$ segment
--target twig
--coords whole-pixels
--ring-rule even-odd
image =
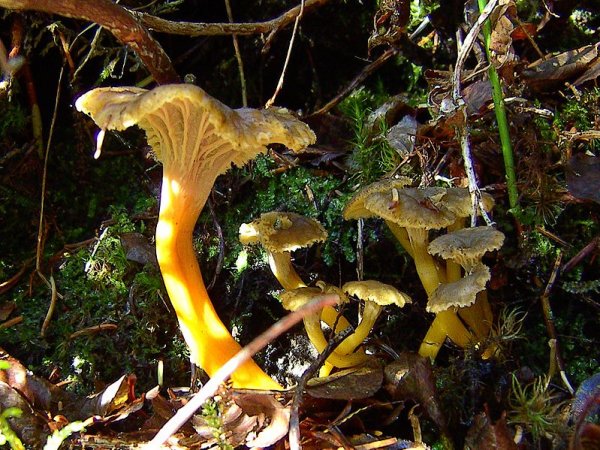
[[[36,255],[36,273],[46,284],[51,290],[52,296],[56,295],[62,299],[62,295],[57,292],[52,280],[49,281],[41,271],[41,264],[44,239],[44,218],[45,198],[47,179],[47,173],[49,156],[52,143],[53,134],[58,112],[59,100],[61,94],[62,80],[64,72],[64,63],[60,71],[57,86],[56,96],[52,118],[45,150],[40,198],[40,210],[38,228]]]
[[[7,292],[13,287],[15,286],[20,279],[24,274],[31,263],[31,258],[24,263],[17,273],[7,280],[0,283],[0,294]]]
[[[324,364],[326,360],[340,343],[354,331],[353,327],[348,327],[333,337],[323,351],[301,376],[295,389],[295,394],[292,402],[290,414],[289,437],[289,442],[290,450],[300,450],[302,447],[300,443],[299,408],[306,385],[309,379],[311,379],[319,368]]]
[[[275,33],[294,21],[299,13],[301,4],[287,11],[274,19],[262,22],[250,23],[206,23],[176,22],[167,20],[148,14],[139,12],[129,11],[136,18],[147,27],[157,32],[194,37],[199,36],[246,35],[246,36],[258,34],[271,33],[268,39]],[[309,10],[321,6],[331,0],[305,0],[305,10]]]
[[[11,319],[4,321],[6,322],[0,323],[0,329],[10,328],[11,327],[23,321],[23,316],[21,315]]]
[[[337,303],[339,299],[337,295],[328,294],[319,297],[305,306],[289,314],[277,322],[241,350],[218,370],[199,392],[166,423],[152,440],[145,446],[145,450],[157,449],[191,417],[197,409],[201,407],[207,399],[214,395],[220,385],[241,365],[278,336],[286,331],[308,315],[317,311],[327,306],[331,306]]]
[[[213,202],[209,199],[207,202],[208,209],[210,213],[211,217],[213,221],[213,225],[216,229],[219,240],[219,252],[217,261],[214,273],[211,281],[207,287],[208,290],[211,290],[214,286],[216,282],[217,278],[221,271],[224,259],[225,247],[225,241],[222,229],[219,223],[213,207]]]
[[[237,60],[240,77],[241,90],[242,98],[242,104],[244,107],[248,107],[246,85],[246,81],[244,73],[244,67],[242,58],[239,46],[237,35],[233,34],[232,37],[235,54]],[[225,3],[228,19],[231,24],[233,21],[233,16],[231,7],[230,0],[225,0]]]
[[[273,105],[275,101],[277,96],[283,87],[285,75],[290,58],[298,27],[300,20],[302,17],[304,9],[305,0],[301,0],[300,9],[298,14],[296,17],[289,44],[281,74],[278,81],[276,88],[271,98],[265,103],[265,108],[268,108]]]
[[[369,76],[383,65],[387,61],[398,53],[397,49],[389,48],[376,59],[364,68],[362,70],[342,91],[326,104],[319,109],[311,113],[310,116],[314,116],[326,113],[342,101],[347,96]]]
[[[553,319],[553,315],[549,299],[552,290],[557,277],[560,271],[560,267],[562,259],[562,252],[559,250],[551,273],[548,282],[540,299],[546,327],[550,340],[550,344],[555,357],[555,361],[559,371],[563,383],[570,393],[573,395],[574,391],[567,378],[563,359],[562,358],[555,325]]]
[[[600,235],[594,238],[581,250],[562,267],[561,273],[567,273],[573,269],[576,266],[586,257],[590,254],[600,249]]]
[[[98,325],[92,326],[74,332],[67,338],[70,340],[75,339],[82,336],[94,334],[106,331],[113,331],[119,328],[116,324],[108,323],[103,323]]]
[[[49,326],[56,307],[57,299],[57,290],[55,281],[53,276],[51,274],[49,279],[51,287],[51,299],[49,307],[41,328],[40,332],[40,336],[44,337]]]
[[[162,84],[176,82],[180,80],[168,56],[157,41],[149,34],[147,29],[139,22],[134,14],[110,0],[0,0],[0,7],[17,10],[34,10],[94,22],[109,30],[121,43],[130,47],[138,56],[157,83]]]
[[[496,6],[497,0],[492,0],[481,13],[478,19],[465,38],[458,53],[455,69],[452,81],[452,98],[455,108],[458,108],[457,114],[462,114],[462,124],[458,131],[460,139],[463,161],[467,178],[473,206],[473,212],[471,218],[471,226],[475,226],[477,219],[477,210],[479,209],[487,225],[493,224],[482,203],[482,199],[473,165],[469,139],[469,128],[467,124],[467,118],[464,101],[461,95],[461,75],[464,64],[477,37],[485,21]]]

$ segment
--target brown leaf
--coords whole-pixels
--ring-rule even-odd
[[[600,158],[583,154],[575,154],[569,160],[567,164],[566,177],[568,190],[575,198],[590,200],[600,203]]]
[[[32,448],[42,448],[42,443],[46,441],[48,430],[43,422],[38,417],[25,397],[16,389],[4,382],[0,380],[0,412],[10,407],[15,407],[22,411],[21,416],[8,419],[11,428],[19,437],[24,443]]]
[[[284,437],[289,432],[290,408],[282,405],[270,394],[244,393],[236,393],[234,396],[235,403],[239,405],[245,413],[252,416],[263,415],[268,419],[268,425],[258,432],[255,437],[247,441],[246,445],[250,447],[266,447],[274,444]]]
[[[412,400],[420,404],[430,419],[438,426],[441,431],[445,432],[446,428],[446,420],[440,407],[437,397],[435,385],[435,381],[429,360],[413,353],[406,352],[401,354],[399,358],[386,366],[384,371],[386,384],[385,387],[395,400]]]
[[[511,434],[506,424],[505,414],[494,423],[492,421],[487,412],[483,412],[476,416],[473,424],[467,433],[465,440],[465,449],[472,450],[487,450],[491,449],[500,450],[515,450],[518,448],[511,436]]]
[[[575,77],[579,77],[591,67],[596,65],[598,60],[600,49],[600,43],[584,46],[578,49],[568,51],[552,57],[538,60],[528,66],[521,74],[525,81],[531,86],[537,89],[551,89],[555,87],[557,82],[565,81]]]
[[[158,266],[154,247],[143,234],[132,232],[130,233],[121,233],[119,237],[126,255],[127,260],[139,263],[144,265],[149,264],[156,266]]]
[[[368,361],[365,365],[339,371],[329,376],[314,378],[308,381],[306,390],[309,395],[316,398],[322,398],[344,400],[361,399],[371,397],[381,388],[383,381],[383,370],[379,361],[376,360],[372,361]]]

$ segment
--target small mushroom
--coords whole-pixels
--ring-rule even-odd
[[[314,219],[290,212],[269,212],[261,215],[259,219],[241,225],[239,231],[240,242],[245,245],[261,244],[267,253],[270,268],[282,287],[287,290],[291,290],[307,286],[294,268],[291,259],[291,252],[302,248],[306,248],[318,242],[323,242],[327,237],[327,232],[321,224]],[[336,331],[346,329],[350,324],[334,307],[328,306],[323,309],[322,318],[330,327],[337,323]]]
[[[147,140],[155,156],[163,165],[163,174],[159,218],[156,230],[156,249],[158,261],[167,291],[178,318],[183,335],[190,350],[190,359],[211,376],[224,364],[239,351],[240,347],[219,318],[206,291],[192,242],[192,237],[196,221],[204,205],[216,178],[232,165],[241,165],[266,150],[269,143],[280,143],[295,151],[315,142],[315,136],[308,126],[281,109],[258,110],[246,108],[232,110],[196,86],[189,84],[162,85],[151,90],[129,87],[95,89],[81,96],[76,103],[77,109],[91,116],[101,129],[98,138],[98,156],[105,130],[121,130],[136,125],[145,131]],[[250,360],[233,373],[231,378],[235,387],[267,389],[281,389],[280,385],[272,380],[254,361]]]
[[[331,292],[331,287],[319,282],[319,287],[302,287],[282,292],[280,296],[281,303],[286,310],[295,311],[318,296],[326,292]],[[308,336],[311,342],[319,353],[323,352],[328,344],[321,326],[321,313],[317,311],[303,319],[304,325]],[[365,361],[368,357],[364,353],[360,352],[343,355],[338,354],[334,350],[325,362],[333,366],[343,368],[353,367]],[[337,292],[341,302],[346,299],[342,292]],[[326,374],[330,371],[328,368]]]
[[[406,294],[398,290],[393,286],[374,280],[365,280],[363,281],[353,281],[345,283],[342,287],[343,291],[350,296],[354,296],[365,302],[360,322],[353,333],[340,344],[336,349],[339,354],[346,354],[352,352],[365,340],[371,331],[384,306],[392,304],[402,308],[406,303],[411,303],[411,298]]]
[[[429,246],[429,253],[437,255],[449,262],[457,264],[464,269],[467,274],[471,273],[482,261],[483,256],[488,252],[497,250],[502,246],[504,239],[503,233],[489,226],[482,226],[462,229],[443,235],[433,240]],[[480,339],[486,338],[492,325],[493,317],[483,289],[477,301],[472,306],[459,309],[459,314]],[[459,281],[459,277],[453,277],[449,282]]]
[[[458,346],[465,348],[472,342],[473,336],[469,333],[464,333],[464,327],[455,313],[456,309],[468,307],[476,301],[477,294],[485,289],[490,277],[489,269],[484,264],[478,264],[472,271],[458,281],[440,284],[430,297],[426,308],[428,312],[436,313],[436,317],[430,326],[429,330],[422,342],[419,352],[421,356],[435,359],[446,337],[450,338]]]
[[[365,207],[365,201],[369,195],[377,192],[381,193],[392,192],[393,189],[401,189],[412,184],[412,179],[402,176],[400,177],[381,180],[370,184],[357,191],[346,205],[343,211],[343,216],[345,220],[355,220],[377,217],[377,214]],[[406,230],[396,225],[392,222],[385,221],[392,233],[412,258],[412,251]]]
[[[439,283],[445,281],[445,274],[439,271],[434,260],[427,250],[429,242],[429,230],[443,228],[454,222],[456,218],[451,212],[438,202],[445,192],[443,188],[404,188],[399,190],[393,189],[388,193],[378,192],[369,195],[364,202],[365,208],[383,219],[388,223],[402,228],[406,231],[408,238],[408,243],[403,243],[412,255],[420,280],[428,295],[436,289]]]

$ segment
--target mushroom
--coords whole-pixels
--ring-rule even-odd
[[[122,130],[134,125],[143,129],[156,158],[163,164],[163,175],[159,217],[156,229],[156,253],[166,288],[177,315],[182,333],[190,350],[190,361],[204,369],[210,377],[227,361],[239,351],[240,347],[219,318],[208,296],[192,244],[192,236],[195,224],[217,176],[233,165],[241,165],[266,150],[266,144],[280,143],[296,151],[316,141],[315,136],[309,127],[284,110],[275,108],[264,110],[244,108],[233,110],[211,97],[200,88],[189,84],[161,85],[150,91],[132,87],[94,89],[80,97],[76,103],[77,109],[91,116],[101,129],[98,140],[98,155],[104,130]],[[231,378],[235,387],[267,389],[281,389],[280,385],[268,376],[254,361],[250,360],[233,373]]]
[[[345,300],[344,294],[337,289],[322,282],[317,282],[318,287],[302,287],[282,292],[280,296],[281,303],[286,310],[295,311],[318,296],[324,293],[330,293],[335,292],[339,297],[341,302]],[[317,312],[305,317],[303,320],[307,334],[311,342],[319,353],[323,352],[328,344],[321,326],[321,312]],[[334,350],[325,362],[330,365],[321,375],[326,375],[329,373],[331,366],[343,368],[353,367],[363,362],[368,358],[366,354],[359,352],[341,355]]]
[[[404,244],[413,258],[419,277],[426,292],[429,296],[437,287],[439,283],[445,281],[445,274],[439,270],[433,258],[426,250],[429,243],[429,230],[443,228],[454,222],[456,218],[451,212],[437,202],[446,193],[443,188],[413,188],[393,189],[389,192],[376,192],[368,195],[364,202],[365,208],[383,219],[389,224],[393,224],[405,230],[408,237],[408,243]]]
[[[374,280],[366,280],[362,281],[353,281],[345,283],[341,288],[346,294],[357,297],[365,302],[360,322],[353,333],[348,337],[336,348],[337,352],[344,354],[352,352],[364,341],[371,331],[384,306],[393,304],[399,307],[403,307],[407,303],[411,303],[411,298],[406,294],[398,290],[393,286]]]
[[[306,286],[293,266],[291,259],[291,252],[301,248],[306,248],[317,242],[323,242],[327,237],[327,233],[323,226],[316,220],[291,212],[269,212],[261,215],[259,219],[241,225],[239,231],[240,242],[245,245],[256,244],[261,244],[267,252],[270,268],[282,287],[286,290],[291,290]],[[346,329],[350,324],[335,308],[328,306],[322,310],[322,319],[331,327],[337,324],[336,331]]]
[[[447,261],[457,264],[464,269],[467,274],[471,273],[482,261],[483,257],[487,252],[497,250],[502,246],[504,239],[504,234],[490,226],[482,226],[461,229],[441,236],[433,240],[429,246],[429,252],[434,255],[438,255]],[[459,309],[459,314],[475,332],[480,339],[486,337],[491,327],[493,318],[486,298],[482,296],[486,290],[482,290],[480,297],[471,307]],[[447,281],[453,282],[458,280],[453,279]]]
[[[420,346],[419,355],[435,359],[446,337],[450,338],[458,346],[465,348],[472,342],[472,336],[458,331],[462,331],[464,327],[454,312],[457,308],[465,308],[475,303],[478,293],[484,290],[487,282],[490,278],[489,268],[482,264],[478,264],[466,276],[457,281],[440,284],[436,290],[429,296],[427,311],[437,314]]]
[[[343,211],[343,216],[345,220],[355,220],[375,217],[378,215],[365,207],[365,201],[369,195],[377,192],[381,193],[392,192],[393,189],[401,189],[412,184],[412,179],[402,176],[400,177],[381,180],[370,184],[357,191],[346,205]],[[408,235],[405,229],[392,222],[386,221],[386,224],[392,233],[412,258],[412,249],[409,242]]]

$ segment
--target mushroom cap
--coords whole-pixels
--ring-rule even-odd
[[[375,217],[377,215],[375,214],[364,207],[364,201],[369,195],[375,192],[391,192],[392,189],[400,189],[413,183],[409,177],[400,176],[402,177],[381,180],[370,184],[358,190],[347,203],[343,211],[343,216],[345,220]]]
[[[396,193],[392,192],[386,193],[376,192],[369,195],[364,202],[365,208],[386,220],[406,228],[418,228],[426,230],[443,228],[455,222],[456,216],[445,207],[440,201],[443,197],[445,192],[445,188],[430,187],[426,188],[407,188],[399,189]]]
[[[314,243],[324,241],[327,237],[327,233],[324,227],[316,220],[295,213],[287,212],[269,212],[263,214],[257,219],[250,223],[241,225],[239,230],[240,242],[245,245],[261,243],[268,251],[276,253],[281,252],[290,252],[300,248],[308,247]]]
[[[489,268],[483,264],[478,264],[472,272],[459,280],[451,283],[441,283],[429,298],[426,310],[432,313],[438,313],[446,310],[452,307],[466,307],[472,304],[476,301],[477,293],[485,290],[486,284],[491,278]]]
[[[446,193],[441,201],[443,205],[458,217],[464,218],[471,216],[472,210],[471,195],[468,188],[454,187],[446,188]],[[493,197],[489,193],[481,192],[481,198],[484,209],[487,212],[491,211],[495,202]]]
[[[497,250],[502,246],[504,239],[504,234],[490,226],[481,226],[477,227],[465,228],[438,237],[429,244],[428,250],[430,254],[439,256],[446,260],[450,259],[462,265],[467,270],[483,257],[486,252]]]
[[[295,311],[318,296],[328,294],[334,294],[338,296],[338,303],[343,303],[347,301],[347,299],[342,290],[335,286],[324,283],[326,282],[318,281],[315,287],[301,287],[283,291],[280,295],[280,300],[284,308],[289,311]]]
[[[323,291],[317,287],[302,287],[283,291],[280,295],[280,300],[284,308],[289,311],[295,311],[303,306],[318,296],[323,294]]]
[[[346,283],[342,286],[342,290],[347,294],[357,297],[364,301],[370,301],[382,306],[393,304],[402,307],[407,303],[413,302],[409,296],[390,285],[374,280],[365,280],[363,281],[351,281]]]
[[[297,151],[315,142],[315,136],[308,126],[295,118],[285,110],[276,108],[261,110],[245,108],[233,110],[209,95],[199,87],[191,84],[172,84],[159,86],[151,90],[147,90],[133,87],[103,88],[94,89],[81,96],[76,102],[77,109],[91,116],[101,129],[123,130],[134,125],[143,129],[155,156],[165,167],[175,165],[183,172],[195,174],[201,183],[206,176],[206,169],[210,169],[215,177],[229,168],[231,164],[241,165],[266,150],[266,144],[279,143]]]

